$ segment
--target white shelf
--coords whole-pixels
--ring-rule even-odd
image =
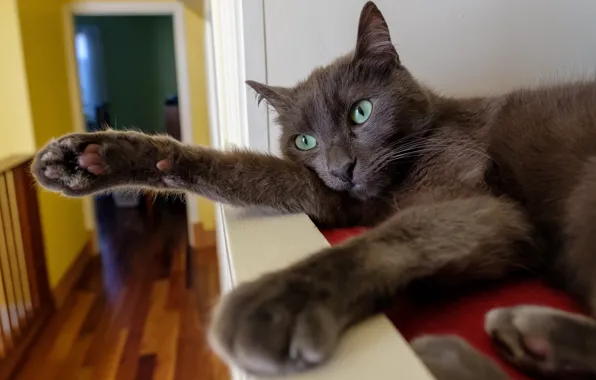
[[[220,268],[222,275],[222,289],[229,290],[237,283],[253,279],[266,272],[285,267],[322,248],[329,246],[328,242],[305,214],[268,216],[259,210],[239,209],[220,205],[218,212],[221,219],[219,241]],[[433,378],[404,339],[385,316],[379,315],[359,324],[348,331],[343,338],[337,351],[327,364],[309,372],[283,379],[323,380],[401,379],[408,380],[432,380]],[[258,378],[248,377],[238,370],[232,370],[234,379],[253,380]]]

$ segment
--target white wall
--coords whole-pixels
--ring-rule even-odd
[[[402,61],[416,77],[439,92],[454,95],[469,95],[499,93],[516,87],[534,84],[540,79],[570,78],[591,75],[596,67],[596,1],[584,0],[454,0],[447,1],[426,0],[375,0],[386,18]],[[316,66],[323,65],[354,47],[360,10],[366,0],[264,0],[267,82],[276,85],[291,85],[308,74]],[[272,148],[276,143],[278,128],[270,121]]]

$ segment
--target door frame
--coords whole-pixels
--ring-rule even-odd
[[[264,152],[271,152],[271,144],[269,136],[269,110],[264,106],[259,107],[252,91],[245,83],[248,78],[267,84],[265,25],[264,20],[264,0],[204,0],[203,9],[205,25],[205,51],[208,91],[208,102],[211,130],[211,145],[218,149],[226,149],[236,146]],[[217,203],[215,208],[216,226],[216,243],[222,292],[228,292],[233,286],[233,277],[231,248],[236,238],[234,232],[229,227],[229,218],[224,205]],[[231,377],[237,379],[244,378],[234,370]],[[245,49],[248,41],[250,49]]]
[[[191,105],[185,19],[185,9],[183,4],[175,2],[84,2],[64,4],[63,11],[64,33],[71,107],[71,115],[75,131],[85,132],[79,83],[78,67],[76,58],[74,16],[171,16],[173,21],[174,42],[180,119],[181,137],[183,143],[194,144],[192,126]],[[194,225],[200,222],[197,198],[194,194],[186,194],[186,202],[189,244],[194,244]],[[91,196],[83,199],[86,229],[96,231],[95,212]]]
[[[265,29],[263,0],[205,0],[205,10],[207,59],[210,94],[210,113],[215,116],[216,122],[219,127],[215,128],[218,138],[218,147],[226,148],[232,145],[246,147],[260,151],[271,152],[271,143],[269,137],[269,110],[263,105],[259,106],[256,101],[255,94],[244,82],[249,79],[267,84],[267,70]]]

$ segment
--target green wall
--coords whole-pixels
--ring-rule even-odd
[[[103,47],[103,53],[106,72],[106,80],[112,125],[114,129],[135,128],[148,132],[165,133],[165,99],[177,94],[175,59],[173,40],[173,24],[171,16],[78,16],[76,20],[76,26],[95,26],[99,29]]]

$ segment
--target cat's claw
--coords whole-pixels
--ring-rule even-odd
[[[251,374],[262,376],[276,376],[300,372],[316,366],[326,361],[336,346],[341,330],[336,318],[329,308],[310,291],[307,284],[293,284],[277,274],[241,286],[225,296],[213,313],[209,337],[212,348],[224,359]]]
[[[32,167],[32,172],[40,184],[46,188],[71,196],[84,195],[93,189],[96,176],[108,174],[109,168],[102,158],[100,145],[95,143],[91,134],[74,134],[48,143],[35,157]]]

